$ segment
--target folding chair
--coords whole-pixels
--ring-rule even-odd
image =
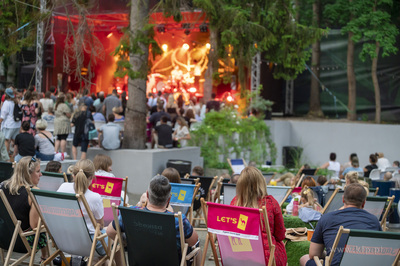
[[[127,187],[128,177],[122,178],[112,177],[98,176],[92,180],[91,186],[90,184],[89,188],[90,190],[97,193],[102,197],[104,210],[104,215],[103,219],[106,226],[113,220],[113,215],[111,205],[113,203],[120,205],[121,203],[121,194],[123,186],[123,183],[125,183],[125,191],[127,191]],[[123,201],[125,206],[126,200],[126,193],[124,193],[124,197]]]
[[[88,265],[92,265],[94,257],[100,257],[95,250],[97,241],[100,241],[106,253],[95,265],[100,265],[110,258],[110,251],[104,239],[108,235],[100,233],[100,224],[96,223],[95,219],[83,194],[76,194],[64,193],[31,189],[29,194],[35,207],[40,210],[39,215],[43,221],[49,235],[52,240],[56,250],[43,264],[50,264],[59,254],[65,264],[69,265],[63,253],[64,252],[73,255],[89,257]],[[92,223],[95,227],[95,233],[92,239],[87,228],[85,219],[83,215],[80,202],[82,203],[86,210]]]
[[[42,220],[39,218],[38,228],[41,230],[32,230],[25,232],[21,229],[21,221],[17,220],[13,211],[5,195],[3,190],[0,189],[0,236],[0,252],[3,265],[18,265],[22,263],[27,259],[30,259],[29,265],[34,265],[34,261],[35,255],[40,233],[45,232],[45,228],[42,224]],[[27,237],[27,236],[35,235],[35,238],[33,248],[31,248],[26,238]],[[23,255],[17,259],[10,258],[13,252],[19,253],[23,253]],[[8,252],[4,258],[4,251]],[[48,245],[47,247],[49,252]]]
[[[242,170],[246,167],[247,167],[247,164],[244,159],[230,159],[228,158],[227,160],[232,170],[233,174],[240,174]]]
[[[236,184],[223,184],[224,191],[223,200],[223,204],[228,205],[230,205],[231,202],[236,195]]]
[[[382,172],[378,169],[373,169],[370,173],[369,178],[372,180],[377,180],[381,179],[380,176],[380,172]]]
[[[266,208],[258,209],[224,205],[215,203],[206,203],[202,199],[202,206],[208,229],[201,265],[204,265],[208,245],[210,242],[214,258],[215,265],[219,266],[219,262],[214,241],[214,234],[216,234],[222,262],[225,265],[233,266],[250,265],[275,265],[274,256],[275,246],[272,241]],[[270,255],[267,262],[264,253],[264,248],[262,236],[262,227],[267,233],[268,244],[270,251]],[[261,223],[260,214],[264,219],[264,224]]]
[[[59,173],[49,172],[45,172],[43,171],[39,182],[38,187],[43,190],[53,191],[57,191],[60,186],[65,182],[68,182],[67,176],[65,174]]]
[[[193,204],[198,190],[200,186],[199,182],[197,185],[191,184],[187,184],[171,183],[171,198],[170,203],[174,210],[174,212],[180,212],[185,214],[188,218],[189,222],[192,224],[193,216]]]
[[[399,168],[397,167],[386,167],[385,170],[385,172],[398,172]]]
[[[377,196],[378,190],[379,192],[379,187],[375,188],[369,188],[369,192],[368,196]]]
[[[12,174],[13,174],[14,168],[15,163],[7,162],[0,162],[0,183],[10,178],[11,178]]]
[[[340,257],[339,265],[388,265],[397,266],[400,264],[399,260],[400,256],[400,233],[389,232],[373,231],[350,229],[344,229],[343,226],[340,226],[332,248],[331,249],[331,253],[325,259],[325,265],[330,266],[337,251],[341,253],[336,255]],[[322,266],[322,261],[316,256],[313,258],[317,265]]]
[[[387,216],[390,209],[395,198],[395,196],[389,197],[372,197],[368,196],[365,204],[364,209],[365,210],[377,217],[377,219],[381,221],[380,223],[383,231],[387,231],[386,224]],[[386,205],[386,210],[385,208]]]
[[[280,206],[284,203],[293,190],[294,188],[295,187],[281,186],[267,186],[267,193],[272,196],[276,199]]]
[[[155,212],[147,211],[135,208],[129,208],[120,206],[112,205],[117,234],[111,254],[111,260],[115,255],[114,248],[122,247],[122,235],[117,212],[119,211],[123,221],[125,229],[124,232],[126,237],[128,258],[129,265],[186,265],[186,260],[194,256],[199,252],[200,248],[197,248],[187,256],[188,246],[184,238],[182,216],[180,212],[176,214]],[[179,221],[180,243],[180,247],[181,259],[179,259],[175,222],[176,217]],[[126,266],[125,255],[121,254],[124,266]]]
[[[323,210],[320,212],[323,214],[338,210],[340,208],[343,206],[342,196],[343,196],[344,191],[339,188],[336,188],[333,192],[331,196],[328,200],[324,206]]]

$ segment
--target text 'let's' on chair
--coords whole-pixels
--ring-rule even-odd
[[[365,266],[386,265],[398,266],[400,257],[400,233],[373,231],[350,229],[345,229],[341,226],[337,234],[329,256],[325,257],[325,266],[330,266],[335,255],[340,257],[340,265],[346,266],[351,265],[361,265]],[[323,266],[322,261],[315,255],[314,260],[318,266]]]
[[[45,228],[42,225],[42,220],[39,219],[38,228],[41,230],[31,230],[24,232],[21,227],[21,221],[17,220],[11,207],[3,191],[0,188],[0,251],[3,265],[7,266],[10,265],[19,265],[29,258],[29,265],[34,265],[34,261],[36,252],[36,248],[38,243],[40,233],[45,232]],[[35,238],[33,248],[30,247],[26,237],[31,235],[35,235]],[[11,257],[14,252],[24,254],[17,259]],[[4,257],[4,251],[7,251],[6,255]]]
[[[57,191],[60,186],[65,182],[68,182],[68,179],[66,175],[62,173],[58,173],[48,172],[42,171],[42,175],[39,182],[38,187],[39,188],[43,190],[53,191]]]
[[[126,238],[126,244],[129,265],[179,265],[183,266],[186,265],[186,261],[198,253],[200,249],[196,248],[191,254],[187,255],[188,245],[185,241],[184,236],[182,217],[180,212],[174,214],[168,213],[153,212],[144,210],[113,205],[112,206],[117,234],[114,242],[114,246],[111,252],[111,260],[116,254],[116,248],[123,248],[122,234],[117,214],[118,209],[124,224],[124,231]],[[175,224],[175,218],[179,220],[180,246],[181,260],[179,257]],[[123,266],[127,266],[124,254],[120,253],[122,257]]]
[[[100,265],[106,261],[109,257],[110,251],[104,239],[107,235],[100,232],[100,224],[97,223],[83,194],[76,194],[64,193],[31,189],[29,194],[34,205],[40,210],[39,214],[44,223],[48,233],[53,242],[56,250],[43,264],[49,264],[55,258],[60,255],[65,264],[69,265],[63,253],[67,253],[72,255],[88,257],[88,265],[92,265],[94,257],[101,257],[98,262],[94,265]],[[92,240],[87,227],[86,222],[81,209],[81,203],[85,208],[95,229],[95,233]],[[97,241],[100,241],[103,247],[107,255],[102,257],[95,251]]]
[[[121,202],[121,197],[122,189],[125,188],[125,192],[127,191],[127,187],[128,177],[123,178],[111,177],[100,176],[96,176],[96,178],[92,180],[92,182],[89,188],[92,191],[99,194],[102,197],[104,210],[104,215],[103,219],[106,226],[113,220],[112,203],[114,203],[119,206]],[[124,205],[126,206],[126,193],[124,193]]]
[[[170,203],[176,213],[180,211],[180,212],[185,214],[188,218],[189,222],[192,223],[193,217],[193,205],[195,197],[200,186],[199,183],[195,185],[191,184],[187,184],[171,183],[171,196]]]
[[[275,250],[275,246],[272,241],[267,212],[265,206],[261,209],[248,208],[214,203],[206,203],[202,199],[202,205],[203,211],[206,217],[208,231],[204,248],[202,260],[202,265],[204,265],[208,244],[210,244],[212,249],[215,265],[219,266],[219,262],[214,240],[214,233],[217,237],[221,260],[224,265],[234,266],[251,265],[275,265],[274,254]],[[262,227],[267,233],[268,244],[270,251],[270,255],[267,261],[265,257],[262,236]],[[261,215],[264,219],[264,223],[262,223]]]

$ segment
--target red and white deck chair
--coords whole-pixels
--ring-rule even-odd
[[[202,199],[202,207],[206,220],[208,231],[206,238],[201,265],[204,265],[205,261],[208,243],[210,243],[214,258],[215,265],[219,266],[219,262],[214,241],[209,241],[214,239],[214,233],[217,237],[221,260],[223,265],[233,266],[252,265],[275,265],[274,256],[275,246],[272,242],[267,213],[265,206],[261,209],[249,208],[212,203],[206,203]],[[262,227],[266,228],[267,235],[270,252],[270,258],[266,259],[264,253],[264,249],[262,237]],[[263,216],[265,223],[262,224],[260,215]]]

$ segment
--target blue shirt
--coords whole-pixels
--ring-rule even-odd
[[[94,121],[106,122],[104,115],[102,113],[96,112],[97,113],[93,114],[93,117]]]
[[[344,177],[348,172],[353,171],[359,172],[363,172],[363,169],[359,167],[355,168],[356,167],[348,167],[343,171],[342,175],[343,174]]]
[[[105,149],[112,150],[120,148],[120,138],[119,136],[122,129],[120,126],[112,122],[110,122],[106,124],[102,126],[101,126],[100,130],[103,134],[103,138],[102,145]]]
[[[362,209],[351,207],[324,214],[320,219],[315,229],[311,242],[322,244],[326,247],[327,255],[329,255],[340,226],[342,226],[346,229],[356,229],[367,230],[382,231],[379,221],[375,216]],[[331,265],[339,265],[344,247],[347,240],[343,234],[340,240]]]

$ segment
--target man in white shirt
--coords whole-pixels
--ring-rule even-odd
[[[122,128],[118,125],[114,123],[115,118],[114,114],[110,114],[108,117],[108,123],[102,126],[99,130],[100,136],[99,135],[99,140],[101,140],[101,145],[104,149],[108,150],[112,150],[119,149],[121,144],[120,137],[121,139]],[[102,141],[101,139],[100,135],[101,137],[102,135]]]
[[[0,118],[1,128],[5,138],[5,144],[8,154],[10,151],[10,141],[14,142],[15,138],[19,133],[21,125],[21,121],[14,121],[14,116],[15,96],[14,91],[11,87],[6,89],[5,94],[5,100],[1,109]]]

